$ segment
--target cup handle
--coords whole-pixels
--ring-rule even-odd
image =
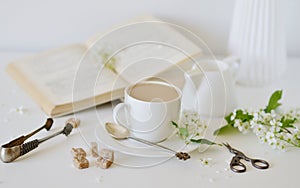
[[[119,111],[126,108],[128,106],[124,103],[121,103],[117,104],[113,110],[113,116],[114,122],[123,126],[126,126],[126,123],[125,123],[121,121],[120,122],[119,115]]]
[[[229,67],[230,72],[232,76],[234,79],[235,82],[236,80],[236,78],[237,72],[240,66],[240,58],[239,58],[235,56],[227,56],[227,57],[223,59],[223,63],[224,61]]]

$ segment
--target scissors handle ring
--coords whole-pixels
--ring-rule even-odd
[[[259,159],[251,159],[251,162],[252,166],[253,166],[258,169],[268,169],[269,167],[269,163],[267,161]]]
[[[233,157],[231,163],[230,162],[230,167],[232,171],[238,173],[242,173],[246,171],[246,167],[241,161],[240,163],[240,158],[238,157]]]

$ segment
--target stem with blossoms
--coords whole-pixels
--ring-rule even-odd
[[[178,122],[172,121],[171,124],[175,127],[177,135],[182,139],[184,140],[186,144],[195,143],[199,144],[214,145],[221,145],[204,138],[204,133],[207,128],[207,125],[203,122],[201,121],[200,116],[197,112],[193,111],[186,110],[182,112],[180,120]]]
[[[279,90],[274,92],[270,98],[268,105],[264,108],[256,111],[253,111],[245,109],[237,109],[230,113],[225,119],[228,124],[215,132],[216,134],[221,132],[225,128],[230,126],[238,129],[240,132],[245,133],[252,131],[259,139],[262,143],[266,143],[272,147],[283,150],[290,146],[295,147],[300,147],[300,128],[296,125],[300,120],[300,109],[293,109],[283,113],[278,111],[278,107],[282,104],[278,102],[282,96],[282,92],[283,91]]]

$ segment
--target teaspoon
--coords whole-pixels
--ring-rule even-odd
[[[165,150],[175,154],[175,156],[181,160],[186,160],[190,158],[190,156],[188,153],[182,152],[177,152],[172,149],[169,148],[159,144],[145,140],[140,138],[134,137],[130,135],[130,131],[125,127],[124,126],[109,122],[108,121],[105,125],[105,128],[109,134],[109,135],[118,140],[132,139],[133,140],[149,145],[154,146],[158,148],[161,148]]]

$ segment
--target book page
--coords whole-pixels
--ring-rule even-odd
[[[111,59],[115,60],[113,66],[114,70],[128,82],[133,83],[152,77],[178,63],[186,60],[201,53],[201,49],[176,29],[183,29],[178,26],[157,20],[156,18],[150,17],[145,18],[141,18],[127,24],[117,27],[109,32],[99,35],[88,42],[89,47],[93,49],[96,54],[101,55],[106,49],[106,52],[109,56],[108,61],[102,62],[105,64],[109,64]]]
[[[88,98],[93,98],[95,99],[103,94],[105,94],[108,99],[105,99],[106,102],[116,99],[113,92],[124,88],[129,84],[125,81],[118,75],[111,70],[104,66],[101,62],[101,58],[94,55],[92,50],[89,49],[80,62],[77,67],[76,72],[73,83],[74,83],[73,88],[73,100],[76,101],[86,100]],[[94,101],[94,106],[100,102],[98,101]],[[83,108],[79,106],[75,108]],[[120,98],[121,96],[116,97]]]
[[[90,57],[85,46],[81,45],[74,45],[50,51],[22,60],[13,63],[15,68],[24,75],[25,78],[29,80],[30,86],[50,101],[55,105],[59,105],[74,102],[78,100],[84,99],[110,91],[112,85],[117,76],[108,69],[101,69],[101,68],[94,58]],[[118,82],[117,88],[124,87],[128,84],[122,80]]]

